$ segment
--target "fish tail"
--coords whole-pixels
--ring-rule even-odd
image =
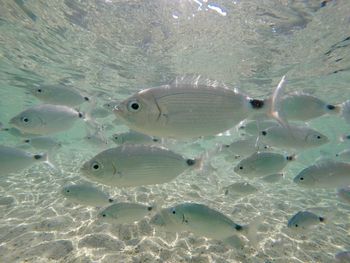
[[[261,221],[261,217],[259,216],[252,220],[249,225],[245,225],[241,226],[242,228],[242,232],[249,241],[250,243],[253,247],[257,247],[258,243],[257,232],[259,224],[260,226]]]
[[[340,136],[339,139],[340,142],[344,142],[350,140],[350,134],[344,134]]]
[[[294,161],[298,159],[298,158],[297,154],[293,153],[294,154],[288,155],[286,156],[286,160],[289,161]]]
[[[319,218],[320,222],[325,223],[326,223],[326,218],[321,216]]]
[[[341,117],[344,118],[345,121],[349,124],[350,124],[350,100],[348,100],[346,101],[341,104],[341,108],[340,113]]]

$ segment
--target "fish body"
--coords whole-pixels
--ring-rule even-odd
[[[300,212],[296,213],[293,217],[288,220],[288,225],[287,223],[288,228],[290,228],[294,230],[304,230],[309,228],[314,225],[316,225],[320,223],[325,221],[325,218],[308,211],[298,211]]]
[[[37,137],[28,138],[23,140],[24,143],[31,146],[36,149],[41,150],[49,151],[60,148],[62,145],[55,139],[51,137],[45,136],[35,136]]]
[[[22,150],[15,148],[4,146],[0,146],[0,175],[5,175],[9,173],[12,173],[19,172],[25,169],[30,167],[36,163],[40,162],[44,162],[47,161],[47,156],[44,154],[32,154]]]
[[[277,173],[275,174],[271,174],[266,176],[262,178],[261,178],[264,182],[273,183],[277,182],[283,178],[285,176],[281,173]]]
[[[109,206],[102,211],[98,214],[98,218],[103,221],[114,224],[130,224],[136,221],[140,221],[145,217],[151,214],[154,210],[152,206],[142,205],[144,204],[131,203],[119,202],[121,203],[116,203]]]
[[[260,131],[265,130],[271,127],[278,126],[279,126],[278,122],[274,121],[276,120],[272,120],[266,119],[268,120],[245,120],[240,123],[237,127],[238,132],[239,131],[243,131],[251,135],[258,136]]]
[[[111,186],[128,187],[166,183],[172,180],[191,167],[196,167],[198,160],[187,159],[176,153],[161,147],[142,145],[134,145],[129,144],[109,149],[98,154],[82,166],[81,171],[89,179]]]
[[[225,195],[232,194],[243,194],[241,195],[247,194],[251,194],[257,192],[258,190],[256,187],[247,182],[237,182],[223,188]]]
[[[327,114],[336,114],[340,112],[340,106],[329,104],[318,98],[312,95],[304,93],[296,92],[287,95],[282,98],[281,103],[281,109],[280,114],[285,118],[289,120],[307,121],[321,116]]]
[[[296,183],[301,186],[307,187],[324,188],[333,188],[340,187],[346,185],[350,185],[350,163],[340,162],[329,160],[321,160],[303,170],[292,180]]]
[[[342,161],[346,162],[350,162],[350,149],[345,149],[347,150],[344,150],[336,154],[336,158]]]
[[[58,105],[64,105],[72,107],[79,105],[85,102],[90,100],[88,97],[84,96],[78,91],[74,88],[60,85],[48,85],[44,86],[34,87],[30,89],[31,94],[33,95],[45,103],[49,104]]]
[[[76,203],[89,206],[101,206],[106,205],[114,201],[109,197],[110,196],[97,188],[86,184],[76,184],[74,185],[68,185],[63,187],[61,192],[67,199],[75,203]]]
[[[344,201],[350,204],[350,186],[346,186],[348,187],[342,187],[337,189],[337,193],[338,197],[342,199]]]
[[[327,136],[313,129],[306,126],[297,126],[292,126],[287,127],[281,126],[277,126],[271,127],[265,130],[261,131],[261,135],[260,137],[262,142],[273,147],[287,149],[304,149],[321,146],[322,145],[329,142],[329,140]]]
[[[31,107],[23,111],[14,117],[10,120],[10,124],[21,131],[27,133],[35,134],[40,135],[46,135],[60,132],[68,129],[72,127],[76,120],[80,119],[84,116],[81,113],[67,106],[59,105],[44,104]]]
[[[294,156],[287,156],[282,154],[270,152],[257,152],[244,159],[243,159],[235,166],[234,171],[238,174],[244,176],[253,177],[270,175],[276,173],[280,172],[290,161],[294,160]]]
[[[134,131],[130,131],[128,132],[113,134],[112,137],[113,141],[117,144],[119,145],[124,144],[141,144],[154,143],[159,141],[160,140],[151,136]]]
[[[235,223],[227,216],[202,204],[190,203],[183,203],[170,208],[166,208],[161,210],[160,214],[158,214],[150,221],[155,225],[161,226],[166,229],[171,229],[171,233],[177,229],[178,232],[183,231],[189,231],[199,236],[204,236],[218,240],[222,240],[230,237],[236,234],[240,234],[245,233],[247,226],[242,226]]]
[[[258,109],[264,108],[264,102],[252,99],[236,90],[230,89],[224,85],[202,84],[187,84],[182,82],[143,90],[133,95],[119,104],[113,111],[130,129],[152,136],[180,138],[191,138],[205,136],[215,135],[225,131],[231,128],[239,122],[255,112]]]

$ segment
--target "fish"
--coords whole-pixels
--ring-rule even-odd
[[[102,107],[97,107],[92,109],[90,114],[92,118],[105,118],[111,115],[112,113],[112,111],[108,111],[108,110]]]
[[[71,107],[77,106],[87,101],[90,101],[90,98],[82,95],[79,91],[71,87],[60,85],[41,85],[39,86],[30,88],[29,91],[30,93],[43,102],[47,104],[59,105],[63,105]]]
[[[120,103],[120,101],[114,100],[112,101],[110,101],[103,104],[103,108],[104,108],[109,111],[112,112],[113,112],[114,108]]]
[[[289,219],[287,224],[288,228],[295,230],[305,230],[311,227],[312,226],[319,224],[320,222],[323,223],[325,222],[325,218],[308,211],[298,211],[294,216]]]
[[[0,145],[0,175],[6,175],[6,174],[19,172],[32,166],[37,163],[44,162],[48,162],[47,154],[33,154],[16,148]]]
[[[342,187],[337,189],[337,194],[340,199],[350,204],[350,186],[345,186],[347,187]]]
[[[287,149],[305,149],[309,148],[318,147],[325,144],[329,142],[329,140],[327,136],[307,126],[292,125],[288,126],[277,126],[271,127],[261,131],[259,139],[264,143],[272,147]]]
[[[139,221],[148,216],[155,210],[153,206],[134,203],[119,202],[111,205],[101,211],[98,215],[98,219],[104,222],[107,222],[113,224],[130,224],[134,222]]]
[[[280,114],[285,118],[289,120],[308,121],[312,119],[317,118],[326,114],[338,114],[341,110],[341,106],[337,105],[329,104],[318,98],[312,95],[306,93],[300,92],[295,92],[284,96],[281,100],[281,107]]]
[[[239,159],[237,158],[248,156],[260,150],[261,151],[270,150],[270,147],[266,145],[257,145],[257,137],[252,136],[248,136],[248,137],[236,140],[233,142],[229,144],[225,144],[221,146],[219,152],[225,155],[225,159],[228,161],[234,159]]]
[[[39,135],[47,135],[56,133],[64,131],[72,127],[78,119],[83,119],[83,114],[67,106],[61,105],[42,104],[42,105],[33,106],[21,112],[12,118],[9,123],[16,128],[25,133],[29,133]]]
[[[346,149],[336,154],[336,158],[342,161],[346,162],[350,162],[350,149]]]
[[[270,108],[268,100],[261,100],[253,99],[235,89],[231,89],[224,84],[216,81],[208,81],[202,84],[198,78],[187,84],[183,79],[176,79],[172,84],[144,89],[123,101],[114,108],[115,115],[131,129],[151,136],[181,138],[197,138],[203,136],[212,136],[224,132],[228,130],[244,119],[259,112],[268,112]]]
[[[350,251],[341,251],[343,252],[338,252],[335,256],[335,262],[338,263],[349,263],[350,261]]]
[[[63,145],[55,139],[51,137],[45,136],[38,136],[36,137],[28,138],[23,140],[22,142],[36,149],[40,150],[51,151],[59,148]]]
[[[81,171],[84,176],[89,179],[109,186],[126,187],[132,187],[145,185],[160,184],[169,182],[190,168],[198,168],[201,164],[201,159],[191,159],[185,158],[181,155],[162,147],[151,146],[147,145],[135,145],[128,144],[108,149],[101,152],[82,165]]]
[[[274,183],[280,180],[284,177],[284,174],[282,173],[278,173],[274,174],[271,174],[261,178],[264,182],[270,183]]]
[[[67,185],[62,188],[61,192],[64,197],[70,201],[78,204],[90,206],[103,206],[109,204],[113,202],[113,199],[106,193],[93,186],[86,184],[70,184],[72,185]]]
[[[188,231],[194,233],[195,235],[202,236],[218,240],[224,240],[236,235],[242,235],[248,238],[250,241],[255,242],[255,228],[247,225],[241,225],[234,222],[227,216],[218,211],[211,208],[205,205],[196,203],[183,203],[171,207],[162,209],[151,219],[150,223],[156,226],[164,229],[170,232],[177,232]]]
[[[340,116],[344,119],[347,124],[350,124],[350,100],[348,100],[344,102],[341,105],[341,109]]]
[[[350,185],[350,163],[342,162],[335,161],[326,159],[324,160],[321,159],[314,164],[302,170],[299,174],[294,177],[293,181],[297,184],[304,187],[313,188],[333,188],[340,187],[346,185]]]
[[[245,120],[239,123],[238,127],[237,125],[237,130],[239,131],[243,131],[248,134],[251,135],[258,136],[260,132],[261,131],[271,127],[278,126],[279,126],[279,123],[274,120],[267,119],[265,120]]]
[[[279,172],[284,169],[287,164],[291,161],[295,160],[295,155],[285,155],[277,153],[271,152],[257,152],[241,160],[234,168],[234,172],[242,176],[253,177],[257,177],[269,175]]]
[[[117,133],[112,135],[113,142],[114,142],[119,145],[123,144],[127,144],[127,143],[131,144],[135,144],[139,143],[143,144],[152,143],[156,143],[160,141],[160,139],[144,134],[135,131],[129,130],[131,131],[121,133]]]
[[[251,194],[257,192],[258,190],[256,187],[247,182],[237,182],[223,188],[224,192],[225,195],[232,194],[240,194],[244,195],[247,194]]]

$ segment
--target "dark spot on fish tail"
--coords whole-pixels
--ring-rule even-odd
[[[67,193],[71,192],[69,191],[71,190],[66,190]]]
[[[326,109],[333,110],[336,108],[334,105],[329,104],[326,106],[328,108]]]
[[[323,217],[319,217],[320,222],[324,222],[325,220],[325,218]]]
[[[26,143],[29,143],[30,141],[31,140],[27,139],[23,141]]]
[[[286,159],[288,161],[292,161],[294,159],[293,156],[287,156]]]
[[[78,114],[79,118],[83,118],[83,115],[80,111]]]
[[[348,135],[344,138],[349,139],[350,139],[350,135]]]
[[[242,229],[244,228],[240,225],[235,225],[235,229],[238,231],[244,230]]]
[[[320,5],[321,8],[326,6],[327,5],[327,1],[322,1]]]
[[[344,69],[338,69],[340,70],[336,70],[332,73],[335,74],[336,74],[336,73],[344,71]]]
[[[245,126],[243,125],[238,128],[240,129],[245,129]]]
[[[86,101],[90,101],[91,100],[87,97],[84,97],[85,102]]]
[[[187,165],[192,166],[196,163],[196,161],[192,159],[187,159],[186,161]]]
[[[158,142],[159,140],[155,138],[151,139],[154,141],[152,142]]]
[[[229,148],[231,146],[229,145],[224,145],[225,148]]]
[[[110,198],[107,200],[111,203],[115,200],[112,199]]]
[[[265,135],[266,137],[267,133],[266,131],[262,131],[261,133],[264,137]]]
[[[265,101],[256,99],[252,99],[249,101],[253,108],[255,109],[259,109],[263,107],[264,106],[264,102]]]
[[[7,128],[2,129],[5,131],[9,131],[11,129]]]
[[[298,227],[298,224],[295,224],[295,227]]]
[[[337,157],[339,157],[339,154],[334,155]]]
[[[106,217],[106,214],[102,214],[102,217]]]
[[[335,60],[335,62],[339,62],[339,61],[343,60],[343,58],[339,58]]]
[[[228,195],[229,191],[230,190],[226,190],[225,193],[225,195]]]
[[[148,209],[146,210],[150,211],[154,208],[150,206],[146,208]]]
[[[39,154],[35,154],[37,155],[34,155],[34,159],[38,160],[42,158],[43,156]]]

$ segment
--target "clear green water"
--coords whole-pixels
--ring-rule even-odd
[[[335,0],[320,9],[321,1],[315,0],[215,1],[167,0],[145,1],[132,0],[60,1],[17,1],[2,0],[0,11],[0,121],[6,125],[9,119],[28,106],[39,104],[39,100],[28,94],[27,89],[36,84],[69,84],[95,98],[98,106],[112,99],[123,99],[140,89],[167,83],[176,76],[184,74],[198,74],[230,84],[255,97],[263,97],[269,94],[284,73],[288,77],[287,91],[305,91],[331,103],[340,103],[350,98],[350,41],[342,41],[350,36],[350,2],[346,0]],[[22,173],[0,177],[0,262],[254,262],[332,262],[337,252],[350,249],[349,225],[349,206],[337,199],[335,190],[303,189],[292,183],[292,179],[298,172],[321,156],[329,156],[350,146],[337,140],[341,134],[350,133],[349,127],[340,118],[325,116],[310,122],[311,126],[321,131],[331,138],[331,143],[315,149],[297,153],[299,160],[287,167],[285,179],[275,184],[265,184],[259,181],[252,181],[259,191],[250,195],[224,195],[222,187],[243,179],[233,173],[233,165],[214,155],[210,158],[217,171],[203,174],[185,173],[169,184],[123,189],[96,185],[112,195],[115,200],[157,204],[163,207],[186,201],[204,203],[228,215],[237,222],[244,224],[259,214],[262,220],[258,235],[259,243],[258,248],[246,247],[241,250],[226,246],[219,242],[187,233],[171,234],[156,230],[145,219],[136,224],[114,226],[97,222],[96,216],[100,208],[89,208],[69,202],[59,192],[64,184],[85,181],[79,171],[81,164],[100,151],[102,146],[87,144],[84,123],[78,123],[70,130],[55,136],[65,144],[50,157],[61,172],[50,170],[46,165],[38,165]],[[301,235],[289,231],[286,226],[289,218],[298,210],[310,209],[327,217],[328,221]],[[195,144],[190,141],[178,143],[166,142],[166,146],[188,156],[197,156],[221,141],[231,141],[235,136],[201,141]],[[105,132],[108,138],[115,132],[127,130],[125,126],[113,123],[113,115],[98,121],[103,125],[112,124]],[[1,132],[0,143],[4,145],[16,145],[23,139]],[[214,10],[213,6],[221,7],[221,13]]]

